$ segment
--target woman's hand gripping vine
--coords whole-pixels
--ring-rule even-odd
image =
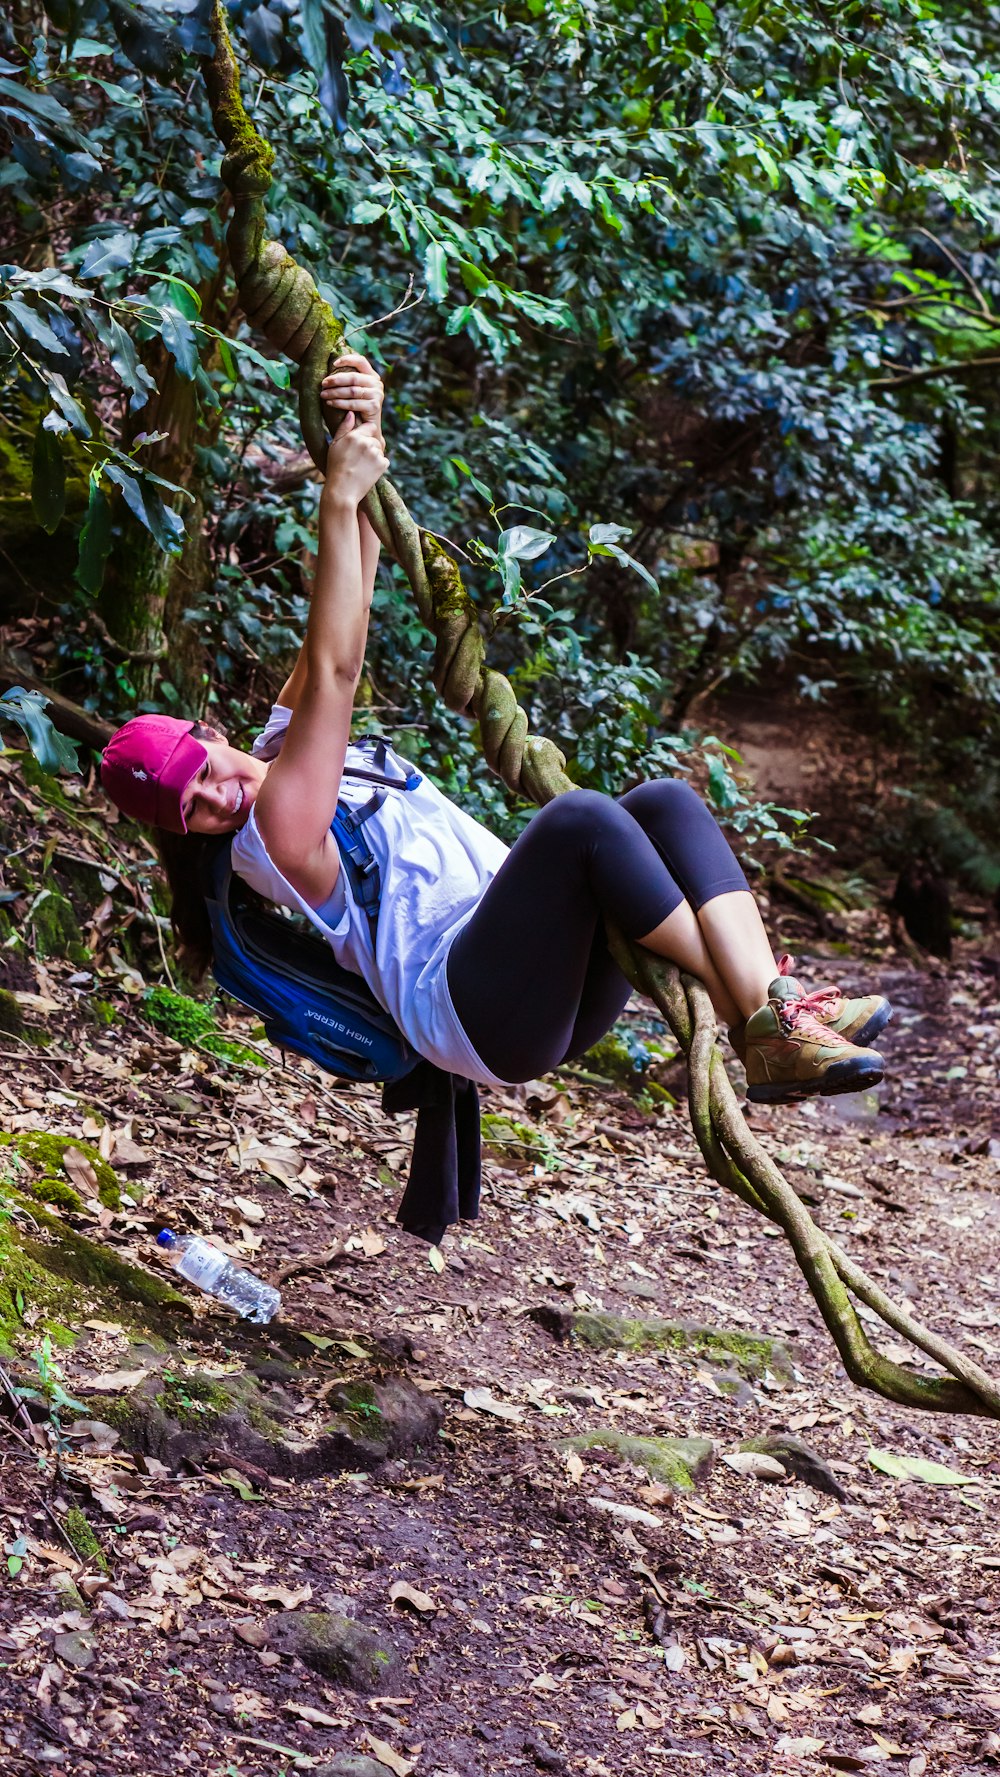
[[[378,542],[358,505],[388,467],[381,427],[382,383],[370,364],[357,353],[339,359],[321,387],[328,422],[340,419],[329,450],[319,509],[318,555],[306,634],[298,662],[280,697],[293,711],[284,744],[259,793],[254,813],[268,853],[287,880],[313,906],[321,906],[332,894],[339,871],[339,854],[330,830],[341,783],[356,689],[363,669],[371,599],[378,559]]]

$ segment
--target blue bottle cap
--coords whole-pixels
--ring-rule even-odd
[[[157,1244],[162,1247],[170,1247],[176,1242],[176,1235],[170,1231],[165,1229],[158,1234],[157,1239]]]

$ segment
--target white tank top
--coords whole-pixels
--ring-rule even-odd
[[[321,908],[313,909],[285,878],[268,855],[253,810],[232,843],[233,868],[259,894],[306,916],[329,942],[340,964],[360,975],[417,1053],[446,1070],[487,1085],[505,1084],[487,1069],[471,1045],[453,1007],[445,972],[450,948],[507,856],[508,848],[485,828],[454,805],[423,774],[413,789],[402,787],[413,769],[390,750],[380,771],[390,786],[378,811],[365,824],[362,831],[378,863],[381,876],[381,902],[375,943],[365,911],[354,901],[347,870],[341,869],[333,897]],[[252,747],[255,755],[269,761],[279,753],[292,711],[275,704],[265,728]],[[362,806],[373,796],[372,782],[343,777],[339,799],[352,808]],[[349,745],[344,770],[372,771],[371,755]]]

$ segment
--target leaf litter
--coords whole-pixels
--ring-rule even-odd
[[[482,1220],[447,1238],[440,1263],[393,1226],[409,1127],[385,1125],[372,1090],[336,1091],[306,1064],[264,1075],[152,1037],[142,1020],[141,983],[116,970],[110,947],[95,960],[101,995],[117,1008],[117,1025],[100,1031],[68,966],[50,958],[20,1008],[47,1048],[3,1042],[2,1127],[88,1142],[139,1190],[119,1211],[97,1204],[94,1179],[78,1168],[83,1210],[51,1209],[70,1226],[163,1279],[152,1236],[163,1223],[225,1243],[255,1235],[254,1267],[283,1284],[304,1356],[296,1366],[197,1296],[167,1355],[148,1345],[123,1301],[81,1301],[76,1344],[51,1351],[66,1393],[87,1405],[55,1428],[44,1391],[29,1402],[38,1454],[11,1410],[0,1423],[0,1520],[6,1576],[0,1612],[0,1744],[18,1761],[102,1777],[109,1767],[155,1777],[198,1766],[260,1777],[362,1754],[400,1775],[499,1777],[534,1768],[598,1777],[698,1768],[709,1774],[834,1769],[977,1773],[1000,1765],[1000,1568],[993,1535],[1000,1464],[990,1424],[917,1416],[850,1388],[782,1241],[704,1178],[683,1109],[644,1113],[626,1093],[566,1077],[546,1096],[491,1095],[491,1109],[550,1131],[562,1173],[487,1160]],[[889,954],[884,980],[901,1009],[890,1080],[867,1122],[834,1101],[753,1115],[754,1128],[817,1197],[817,1216],[944,1329],[956,1320],[987,1365],[1000,1355],[996,1157],[988,1148],[997,1043],[997,977],[965,961],[943,982]],[[405,1460],[303,1480],[265,1475],[221,1447],[213,1461],[174,1463],[136,1452],[94,1413],[95,1396],[125,1402],[137,1386],[185,1389],[185,1377],[244,1375],[248,1360],[272,1367],[300,1440],[327,1426],[339,1391],[395,1372],[446,1408],[441,1438]],[[796,1350],[793,1375],[747,1375],[680,1350],[594,1349],[560,1333],[566,1315],[586,1311],[710,1324],[783,1338]],[[407,1678],[405,1700],[357,1693],[270,1645],[268,1623],[319,1611],[343,1615],[388,1639]],[[717,1460],[692,1494],[652,1479],[624,1448],[558,1449],[559,1438],[611,1430],[627,1438],[712,1438]],[[837,1500],[740,1445],[771,1431],[802,1436],[830,1465],[846,1496]],[[28,1388],[43,1329],[26,1299],[17,1357],[3,1361]],[[89,1544],[68,1539],[76,1513],[90,1526]],[[248,1021],[221,1013],[239,1038]]]

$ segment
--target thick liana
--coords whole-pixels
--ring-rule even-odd
[[[925,1329],[829,1239],[747,1126],[716,1045],[714,1014],[704,987],[661,959],[612,933],[610,942],[627,978],[659,1008],[688,1058],[691,1121],[708,1171],[721,1185],[783,1229],[852,1381],[900,1404],[937,1411],[1000,1417],[1000,1384],[943,1338]],[[264,206],[275,154],[246,114],[224,6],[217,0],[212,15],[213,54],[202,62],[214,123],[225,152],[221,171],[233,204],[227,239],[240,299],[249,323],[299,366],[299,411],[305,445],[319,468],[325,464],[328,445],[318,388],[332,358],[344,349],[344,329],[304,268],[279,243],[267,238]],[[364,504],[367,517],[408,578],[422,619],[435,637],[434,685],[449,709],[477,719],[485,758],[512,791],[539,805],[575,788],[565,771],[565,757],[550,739],[532,736],[507,677],[487,666],[478,613],[463,584],[459,567],[438,540],[416,524],[397,490],[383,477]],[[944,1377],[925,1377],[885,1357],[870,1342],[859,1320],[852,1295],[901,1337],[948,1372]]]

